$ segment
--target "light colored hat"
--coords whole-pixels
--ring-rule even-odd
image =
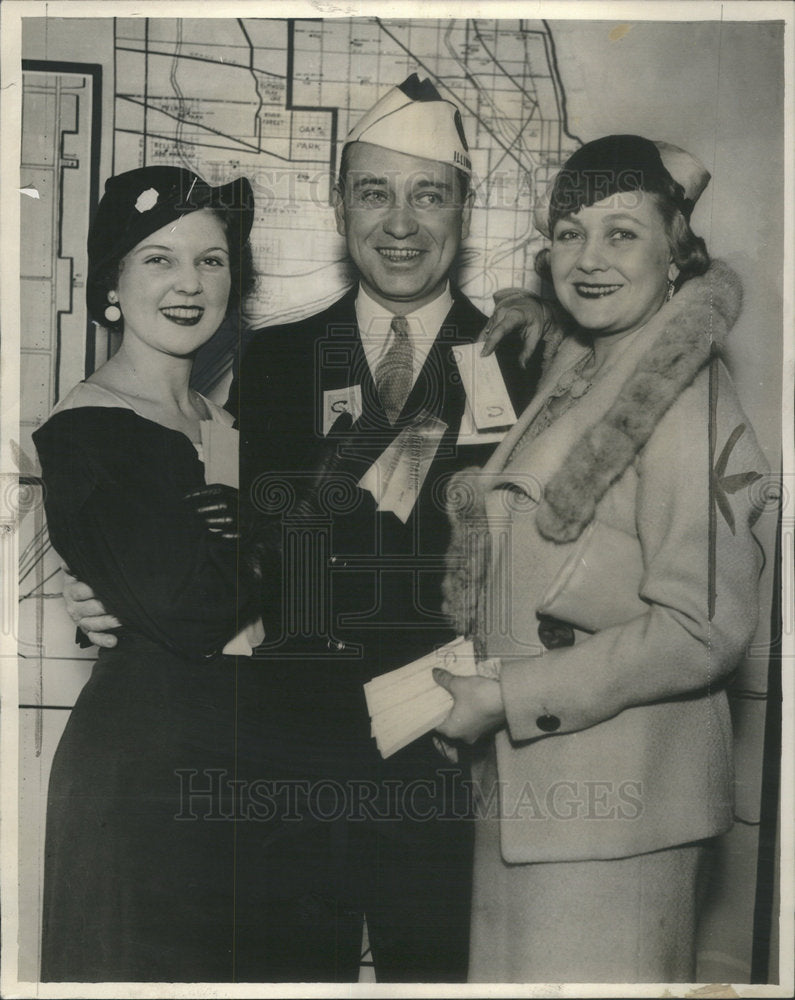
[[[683,192],[678,205],[688,221],[696,202],[706,188],[711,176],[701,161],[683,149],[663,141],[651,140],[635,135],[610,135],[587,143],[572,154],[554,179],[536,201],[534,212],[534,228],[549,238],[549,216],[553,198],[558,202],[558,211],[568,192],[586,187],[594,194],[595,201],[621,191],[653,188],[663,175],[679,184]]]
[[[428,78],[421,82],[415,72],[401,84],[388,91],[362,118],[349,133],[345,145],[361,141],[410,155],[450,164],[470,175],[472,167],[460,112],[456,105],[442,97]]]

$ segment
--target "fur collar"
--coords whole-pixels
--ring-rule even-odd
[[[608,412],[575,443],[548,484],[536,515],[536,525],[541,535],[554,543],[575,541],[593,518],[597,504],[614,481],[620,477],[650,437],[662,417],[710,359],[714,351],[721,349],[741,310],[742,290],[738,276],[723,262],[714,261],[705,275],[690,280],[650,321],[646,335],[653,341],[625,382]],[[466,469],[454,476],[448,492],[448,511],[453,529],[447,561],[447,574],[443,587],[445,612],[452,616],[463,635],[477,635],[478,595],[487,570],[488,552],[482,477],[477,469]],[[562,340],[558,333],[546,346],[545,365],[553,358]]]
[[[720,350],[741,309],[742,291],[738,276],[725,264],[716,260],[705,275],[692,279],[650,320],[646,335],[655,339],[620,390],[608,413],[586,432],[564,459],[560,468],[547,485],[544,498],[537,513],[536,524],[543,537],[561,543],[575,540],[594,516],[596,506],[609,487],[626,469],[648,440],[661,419],[682,392],[709,361],[714,349]]]

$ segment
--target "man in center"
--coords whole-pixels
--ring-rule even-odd
[[[241,485],[262,509],[283,514],[285,569],[267,612],[260,685],[245,696],[247,717],[258,720],[266,748],[262,768],[283,800],[277,815],[262,823],[254,857],[239,859],[240,893],[253,878],[270,895],[260,925],[236,930],[260,938],[271,979],[348,981],[357,979],[363,923],[365,918],[378,981],[464,981],[467,968],[472,835],[464,769],[444,756],[429,734],[383,761],[371,736],[362,684],[438,648],[455,637],[441,613],[441,586],[449,532],[443,488],[455,470],[484,461],[493,447],[461,434],[466,397],[453,355],[454,346],[475,341],[486,319],[450,281],[456,257],[469,229],[472,200],[470,160],[459,110],[415,74],[380,100],[352,130],[344,147],[333,202],[337,226],[359,275],[358,283],[327,310],[299,322],[255,332],[241,360],[227,407],[236,416],[241,434]],[[291,521],[289,498],[311,475],[313,457],[339,413],[350,413],[354,427],[340,439],[334,475],[319,498],[325,514],[310,525]],[[521,412],[533,389],[531,375],[497,351],[515,411]],[[389,491],[390,472],[410,487]]]

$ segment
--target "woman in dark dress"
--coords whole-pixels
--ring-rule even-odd
[[[224,654],[229,640],[248,628],[248,648],[255,643],[260,600],[257,568],[244,558],[234,531],[220,531],[192,510],[184,495],[205,485],[200,443],[202,421],[224,425],[224,433],[233,434],[230,416],[188,387],[193,357],[250,288],[252,276],[248,239],[253,217],[252,192],[245,178],[214,189],[181,167],[147,167],[110,178],[90,231],[87,297],[93,319],[124,334],[119,352],[65,398],[34,436],[42,467],[51,542],[72,571],[90,584],[124,625],[116,649],[103,649],[71,715],[53,761],[48,798],[41,979],[52,981],[228,981],[234,978],[235,927],[251,920],[236,910],[235,881],[253,873],[235,873],[235,850],[243,827],[234,818],[230,783],[255,767],[235,694],[252,660]]]

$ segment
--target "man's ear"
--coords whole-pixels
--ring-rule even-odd
[[[339,235],[345,237],[346,233],[344,195],[338,184],[335,184],[332,190],[331,200],[335,215],[337,231]]]
[[[471,216],[474,199],[474,191],[470,189],[465,199],[462,207],[461,230],[461,241],[467,239],[470,231]]]

